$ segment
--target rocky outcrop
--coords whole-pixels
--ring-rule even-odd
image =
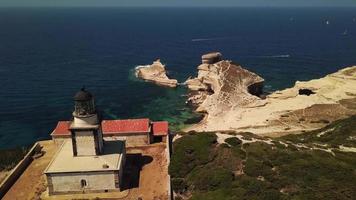
[[[206,117],[198,124],[186,129],[185,131],[193,130],[198,131],[223,131],[252,132],[256,134],[274,136],[278,136],[282,134],[299,133],[320,128],[333,121],[351,116],[356,114],[356,66],[343,69],[335,73],[331,74],[319,79],[303,82],[297,81],[294,87],[272,93],[264,98],[259,98],[262,92],[263,79],[255,74],[230,61],[222,60],[217,62],[201,64],[198,68],[198,77],[186,81],[187,86],[192,91],[188,101],[196,106],[198,111],[207,113]]]
[[[153,62],[153,64],[152,65],[140,66],[136,67],[135,71],[136,77],[140,78],[144,80],[156,83],[158,85],[172,87],[176,87],[178,84],[177,80],[173,79],[169,79],[166,72],[165,65],[162,64],[159,59],[157,61]]]
[[[213,64],[222,60],[222,54],[219,52],[211,52],[213,53],[209,53],[202,56],[202,64]]]
[[[259,97],[262,93],[264,79],[259,76],[258,75],[243,68],[239,65],[227,60],[222,60],[222,54],[218,53],[210,53],[202,56],[202,64],[198,66],[198,76],[192,79],[188,79],[185,83],[191,91],[188,101],[190,103],[197,106],[197,112],[205,112],[213,116],[218,116],[220,113],[237,108],[256,106],[260,105]]]

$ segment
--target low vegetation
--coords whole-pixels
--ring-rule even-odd
[[[14,149],[10,149],[0,150],[0,171],[7,170],[11,169],[16,166],[17,163],[24,157],[27,152],[27,149],[25,148],[12,148]]]
[[[207,200],[213,200],[226,199],[230,200],[239,199],[296,199],[352,199],[356,197],[356,152],[342,152],[339,146],[356,147],[356,116],[335,122],[322,129],[299,135],[291,135],[273,139],[272,143],[268,143],[260,137],[249,134],[249,138],[255,138],[257,142],[244,143],[232,135],[222,144],[217,144],[217,136],[213,133],[194,133],[186,135],[176,141],[173,146],[173,153],[169,169],[172,179],[172,185],[178,199]]]

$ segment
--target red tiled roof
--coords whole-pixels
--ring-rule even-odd
[[[54,130],[51,135],[55,135],[55,136],[59,135],[63,136],[68,135],[70,135],[69,127],[70,125],[70,121],[59,121],[57,124],[56,128]]]
[[[150,132],[150,123],[149,119],[145,118],[143,119],[138,119],[116,120],[103,120],[102,123],[102,130],[104,135],[108,134],[123,133],[146,133]],[[69,130],[70,125],[71,121],[59,121],[56,127],[53,131],[51,135],[56,136],[68,136],[71,134]]]
[[[158,122],[154,122],[152,123],[153,125],[153,135],[156,136],[163,136],[168,134],[168,122],[166,121],[162,121]]]
[[[143,119],[137,119],[117,120],[103,120],[102,123],[102,130],[104,134],[121,133],[143,133],[147,132],[147,134],[150,130],[148,129],[150,128],[149,123],[149,119],[145,118]]]

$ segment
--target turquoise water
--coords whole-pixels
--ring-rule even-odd
[[[221,51],[225,58],[233,60],[256,72],[266,79],[265,90],[270,91],[291,86],[297,80],[307,80],[320,77],[349,65],[356,64],[356,10],[344,8],[297,8],[274,9],[270,8],[151,8],[0,8],[0,148],[28,145],[39,139],[47,139],[58,120],[70,120],[73,107],[72,97],[83,85],[95,95],[98,106],[106,119],[148,117],[154,120],[169,120],[175,129],[184,126],[185,122],[194,116],[192,112],[185,104],[185,88],[170,89],[161,87],[135,79],[132,72],[137,65],[150,64],[159,57],[167,65],[170,75],[181,82],[190,76],[196,74],[196,66],[201,62],[200,55],[212,51]]]

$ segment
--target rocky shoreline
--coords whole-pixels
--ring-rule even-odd
[[[197,112],[205,115],[202,121],[183,130],[184,132],[193,131],[202,132],[215,131],[251,132],[255,134],[270,136],[277,136],[294,133],[300,133],[321,128],[336,120],[345,118],[356,114],[356,66],[345,68],[322,78],[303,82],[297,81],[294,87],[274,92],[268,95],[263,93],[263,89],[264,79],[258,75],[229,60],[224,60],[221,53],[217,52],[213,52],[202,56],[202,63],[197,67],[198,73],[197,77],[187,79],[184,84],[189,90],[187,102]],[[160,85],[175,87],[179,84],[176,80],[168,78],[163,64],[158,60],[148,67],[136,69],[137,77],[154,82]]]
[[[208,64],[204,63],[198,67],[198,77],[187,81],[188,88],[192,91],[188,100],[192,104],[196,105],[196,111],[201,112],[206,114],[204,120],[197,124],[185,129],[184,131],[196,131],[200,132],[213,131],[222,131],[251,132],[257,134],[271,136],[279,136],[283,134],[300,133],[321,128],[336,120],[348,117],[356,114],[356,66],[343,69],[319,79],[303,82],[297,81],[294,87],[272,93],[264,97],[262,89],[263,85],[263,78],[243,68],[239,65],[232,62],[220,59],[212,59],[218,62]]]

